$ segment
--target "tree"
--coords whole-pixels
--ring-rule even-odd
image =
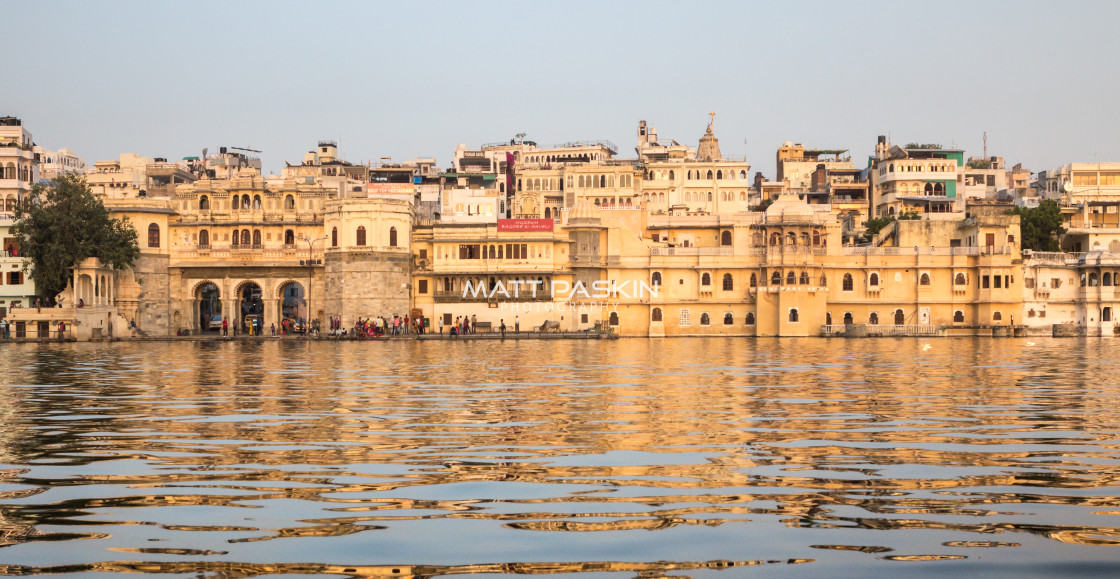
[[[1060,237],[1066,231],[1062,226],[1063,220],[1059,206],[1056,202],[1049,200],[1044,200],[1035,208],[1016,207],[1008,211],[1008,214],[1020,215],[1020,232],[1021,248],[1036,251],[1061,251],[1060,242]]]
[[[100,200],[93,195],[82,176],[68,173],[47,184],[37,184],[16,208],[16,222],[10,230],[20,241],[20,253],[29,260],[24,269],[30,268],[30,277],[35,283],[37,296],[51,300],[68,287],[75,267],[90,257],[98,257],[103,265],[119,270],[131,267],[140,254],[136,232],[126,218],[113,218]]]

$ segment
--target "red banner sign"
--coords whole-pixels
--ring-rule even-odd
[[[498,227],[498,232],[551,232],[554,228],[554,221],[551,219],[499,219],[497,223]]]

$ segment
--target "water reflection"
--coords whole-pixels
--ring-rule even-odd
[[[0,560],[5,573],[151,572],[247,575],[282,572],[351,575],[426,576],[468,573],[625,573],[647,576],[682,571],[698,576],[738,566],[803,563],[820,572],[883,573],[879,566],[926,560],[941,574],[983,549],[985,563],[1016,569],[1035,560],[1120,571],[1117,428],[1120,416],[1113,341],[921,340],[795,340],[684,339],[589,342],[200,343],[7,345],[0,366],[8,385],[0,388]]]

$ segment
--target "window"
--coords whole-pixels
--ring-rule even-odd
[[[799,277],[799,285],[809,285],[810,279],[808,272],[802,271]]]
[[[771,277],[771,285],[776,286],[781,286],[781,275],[779,271],[774,271]]]
[[[290,230],[285,230],[284,237],[284,245],[294,245],[295,241],[294,231],[289,229]]]
[[[651,285],[658,288],[662,283],[662,277],[660,272],[653,272],[651,279]]]
[[[337,227],[333,227],[331,234],[331,241],[332,247],[338,247],[338,232]]]
[[[964,273],[957,273],[954,280],[954,285],[967,285],[967,279]]]
[[[1111,307],[1104,307],[1102,310],[1102,315],[1101,320],[1105,322],[1112,321],[1112,314]]]
[[[418,281],[418,290],[417,290],[419,294],[428,294],[428,281],[423,279]]]
[[[704,286],[710,286],[711,284],[711,277],[709,273],[703,273],[701,279],[701,285]]]
[[[853,291],[853,286],[854,284],[852,275],[848,273],[845,273],[843,278],[842,291]]]
[[[872,312],[869,316],[869,324],[873,325],[877,325],[879,324],[879,320],[878,315],[876,312]]]
[[[993,313],[993,321],[1000,321],[1002,320],[1002,316],[1001,312],[997,311]]]
[[[786,278],[786,285],[791,286],[796,285],[796,275],[794,271],[788,271]]]
[[[734,288],[733,276],[729,273],[724,273],[722,280],[722,284],[723,290],[728,291],[732,291]]]
[[[745,324],[748,325],[755,325],[755,315],[752,311],[751,313],[747,313],[745,317]]]
[[[751,273],[751,274],[749,282],[749,287],[753,288],[757,287],[757,276],[755,273]]]
[[[954,311],[953,323],[964,323],[964,316],[963,311],[959,310]]]
[[[902,309],[896,309],[894,316],[894,325],[905,325],[905,318],[904,313]]]
[[[148,248],[160,248],[160,229],[158,225],[153,223],[149,225],[148,232]]]
[[[362,226],[358,226],[356,233],[356,245],[361,246],[366,246],[366,229]]]
[[[661,322],[663,314],[661,308],[653,308],[651,315],[651,321],[656,322]]]
[[[232,234],[231,245],[235,247],[239,245],[239,232],[235,229]]]
[[[209,246],[209,235],[207,230],[201,230],[199,234],[199,247],[205,247]]]
[[[723,320],[723,324],[726,325],[733,325],[733,314],[728,312],[724,314]]]
[[[285,198],[283,208],[286,210],[295,210],[295,201],[293,195],[286,195]]]
[[[729,231],[723,231],[721,234],[721,246],[732,246],[732,233]]]
[[[258,211],[262,209],[262,205],[261,198],[259,195],[257,195],[253,197],[253,209]]]
[[[700,323],[701,326],[709,326],[710,324],[710,317],[708,313],[705,312],[701,314]]]
[[[930,277],[928,273],[922,273],[920,277],[919,284],[922,286],[930,286]]]
[[[397,247],[398,243],[397,230],[395,227],[391,227],[389,233],[389,247]]]
[[[589,323],[589,315],[585,313],[586,314],[581,314],[581,324],[585,324]]]
[[[262,238],[260,230],[253,230],[253,245],[259,248],[262,244]]]
[[[690,326],[690,308],[681,308],[679,314],[679,326],[684,327]]]
[[[794,323],[799,322],[799,316],[797,308],[791,308],[789,311],[789,322]]]
[[[8,274],[8,285],[18,285],[23,283],[23,272],[15,271],[9,271]]]
[[[850,312],[845,312],[843,319],[843,320],[844,325],[850,325],[854,323],[854,319],[852,313]]]
[[[879,286],[879,277],[877,273],[871,273],[869,277],[868,286],[875,287]]]
[[[208,210],[210,207],[209,200],[207,196],[201,196],[199,200],[199,210]]]

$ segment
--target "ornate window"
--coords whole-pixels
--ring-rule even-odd
[[[723,290],[728,291],[732,291],[734,288],[734,283],[732,274],[728,273],[724,273],[722,280],[722,284]]]
[[[160,248],[160,229],[158,224],[152,223],[148,229],[148,248]]]
[[[653,308],[651,315],[651,321],[656,322],[662,322],[663,316],[661,308]]]

